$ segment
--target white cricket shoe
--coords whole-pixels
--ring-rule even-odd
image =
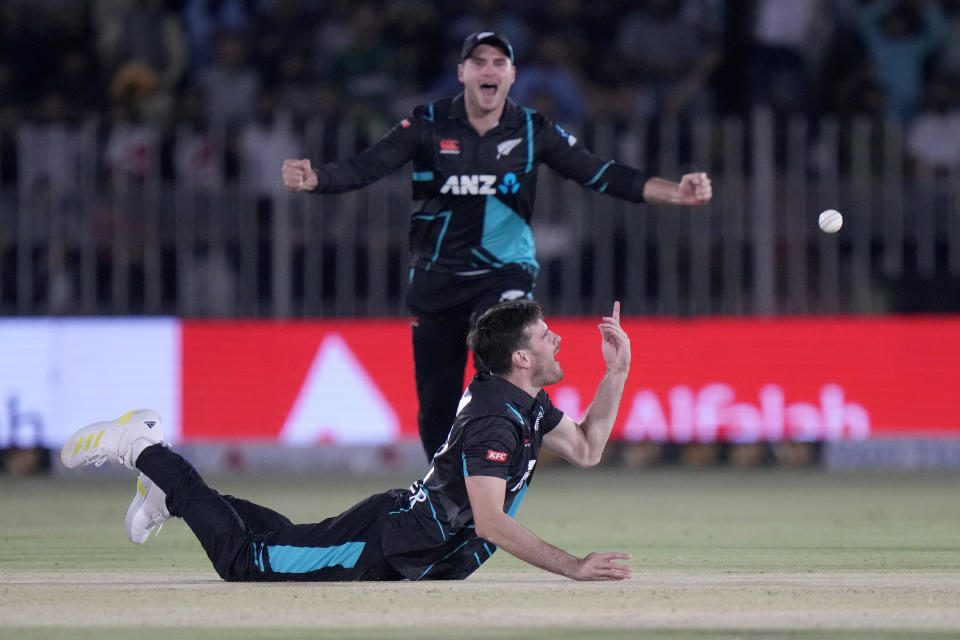
[[[140,473],[137,480],[137,490],[126,514],[125,521],[125,528],[128,539],[135,544],[144,544],[155,527],[158,534],[164,522],[171,517],[165,502],[167,495],[144,474]]]
[[[65,468],[73,469],[91,463],[98,467],[107,462],[117,463],[133,469],[137,456],[148,446],[162,442],[161,419],[157,412],[147,409],[130,411],[115,420],[93,423],[82,428],[73,434],[61,450],[60,459]]]

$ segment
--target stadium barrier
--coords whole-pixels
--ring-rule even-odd
[[[595,314],[618,297],[627,313],[670,316],[869,313],[960,310],[960,172],[955,168],[930,169],[910,148],[910,132],[895,122],[781,119],[760,108],[747,119],[733,117],[681,122],[592,123],[581,136],[595,152],[673,178],[693,168],[711,173],[716,199],[705,208],[642,207],[585,190],[547,170],[541,171],[534,230],[541,270],[537,296],[551,315]],[[172,137],[143,126],[24,124],[17,131],[15,149],[0,152],[17,158],[17,174],[0,177],[0,315],[170,315],[182,317],[387,317],[404,315],[410,190],[410,166],[361,191],[334,196],[314,197],[284,192],[279,169],[283,157],[343,158],[365,144],[351,124],[314,121],[300,131],[278,123],[264,144],[244,153],[244,132],[178,130]],[[825,235],[816,226],[818,213],[828,207],[842,211],[845,223],[839,234]]]
[[[1,156],[16,159],[15,173],[0,168],[0,349],[4,386],[0,390],[0,447],[29,447],[31,440],[57,446],[58,437],[41,435],[146,404],[181,418],[192,401],[185,395],[176,345],[199,329],[202,318],[291,320],[364,319],[403,325],[410,167],[360,192],[322,197],[286,194],[279,182],[282,157],[342,158],[366,144],[351,124],[315,121],[298,131],[277,130],[275,139],[296,142],[232,155],[242,132],[177,130],[171,137],[145,127],[104,127],[97,123],[23,124]],[[628,317],[663,319],[658,332],[691,317],[686,330],[727,319],[736,326],[751,326],[750,316],[768,319],[789,337],[787,316],[822,329],[823,335],[860,336],[859,322],[889,328],[907,320],[901,312],[960,312],[960,170],[928,167],[911,149],[910,132],[895,122],[779,119],[761,108],[746,118],[590,124],[581,136],[594,151],[672,178],[692,169],[711,173],[716,199],[707,207],[689,210],[631,205],[583,189],[542,170],[534,229],[541,269],[536,295],[550,317],[596,317],[618,297]],[[832,372],[896,370],[914,355],[868,348],[866,360],[827,337],[832,352],[801,343],[785,359],[822,354],[815,370],[823,374],[796,387],[757,358],[750,368],[767,376],[744,378],[743,353],[730,353],[715,376],[662,380],[627,397],[617,438],[635,439],[633,459],[650,455],[643,440],[714,436],[721,439],[769,442],[777,434],[826,444],[817,453],[835,466],[949,460],[956,424],[939,368],[913,370],[931,388],[917,396],[895,376],[888,387],[851,386]],[[403,362],[395,388],[410,387],[399,418],[384,421],[386,402],[368,404],[360,433],[378,437],[400,431],[402,444],[411,442],[412,367]],[[830,207],[844,212],[844,229],[826,236],[815,227],[818,211]],[[155,356],[160,383],[143,384],[135,360],[147,367]],[[261,424],[280,430],[288,418],[287,408],[275,409]],[[556,394],[573,411],[591,391]],[[645,362],[662,367],[686,346],[676,341],[675,351]],[[326,349],[337,355],[360,348],[347,339]],[[953,316],[928,316],[908,320],[925,323],[953,322]],[[705,417],[725,412],[738,418],[726,425]],[[930,354],[943,353],[950,337],[925,347]],[[869,431],[868,440],[831,439],[838,430],[843,439]],[[307,415],[328,399],[308,398]],[[317,354],[313,347],[301,354],[301,367]],[[113,337],[107,342],[88,341],[99,333]],[[690,456],[714,459],[716,450]],[[908,335],[888,339],[912,345]],[[96,377],[84,368],[100,362]],[[408,345],[405,334],[390,344]]]

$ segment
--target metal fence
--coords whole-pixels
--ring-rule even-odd
[[[537,296],[550,314],[594,314],[621,298],[626,313],[655,315],[857,313],[960,309],[960,171],[914,170],[904,150],[905,129],[894,122],[781,119],[762,109],[745,118],[722,118],[692,122],[598,123],[583,133],[594,152],[672,178],[692,169],[709,171],[714,183],[714,202],[703,208],[652,207],[622,202],[585,190],[544,168],[540,172],[534,228],[541,268]],[[243,134],[199,133],[183,128],[165,139],[149,128],[118,125],[22,125],[1,155],[16,158],[16,170],[0,194],[0,312],[4,315],[175,315],[186,317],[403,316],[410,198],[409,167],[365,189],[340,196],[285,194],[280,183],[280,160],[285,156],[344,157],[359,147],[354,125],[316,122],[302,128],[287,127],[258,146],[256,136],[242,149]],[[833,236],[819,232],[816,215],[827,207],[844,212],[844,228]]]

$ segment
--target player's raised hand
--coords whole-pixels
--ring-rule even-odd
[[[318,183],[318,179],[316,174],[312,169],[310,159],[288,159],[284,161],[282,168],[282,177],[284,185],[288,190],[294,192],[311,191],[317,187]]]
[[[688,205],[701,205],[709,202],[712,198],[712,184],[710,179],[705,172],[684,174],[681,178],[679,185],[681,204]]]
[[[629,368],[631,358],[630,339],[620,324],[620,301],[614,301],[612,316],[602,317],[602,323],[598,326],[602,335],[601,350],[609,371],[627,372]]]
[[[617,560],[628,560],[632,558],[631,554],[615,552],[598,553],[594,552],[579,560],[574,575],[570,577],[576,580],[590,581],[619,580],[632,578],[632,569],[629,565]]]

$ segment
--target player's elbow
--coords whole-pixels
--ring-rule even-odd
[[[481,525],[480,523],[475,523],[475,534],[480,538],[488,542],[495,543],[491,536],[491,532],[489,528],[485,525]]]
[[[495,518],[487,517],[475,518],[474,527],[475,534],[479,537],[493,544],[498,545],[500,536],[498,532],[500,529],[497,525]]]
[[[602,459],[602,449],[597,451],[589,451],[577,462],[577,466],[586,468],[598,466]]]
[[[475,523],[475,532],[477,536],[491,543],[496,544],[496,528],[487,522],[478,522]]]
[[[567,457],[568,461],[576,466],[585,468],[589,467],[593,467],[599,464],[602,457],[603,447],[591,447],[588,442],[584,441]]]
[[[595,466],[600,463],[601,455],[592,455],[587,452],[578,452],[574,454],[562,455],[561,457],[574,466],[582,468],[587,468]]]

